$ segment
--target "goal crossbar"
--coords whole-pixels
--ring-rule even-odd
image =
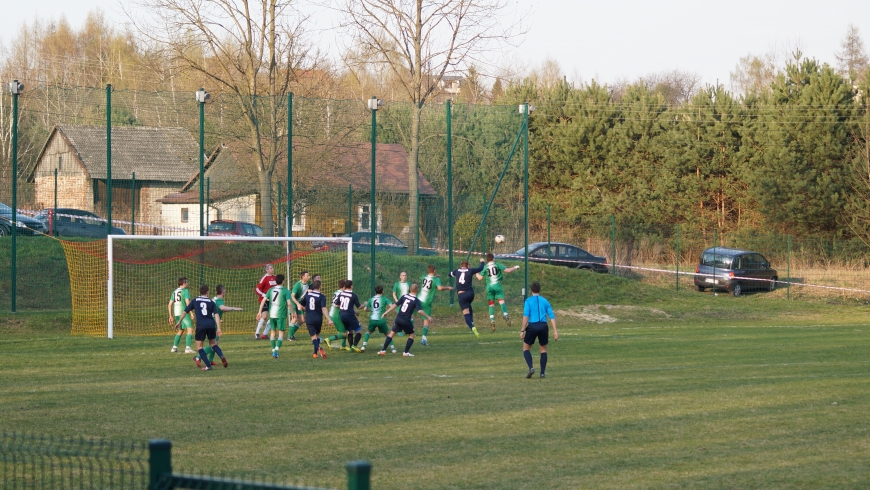
[[[114,334],[114,292],[113,288],[114,274],[113,240],[148,240],[222,242],[275,242],[280,243],[303,242],[318,242],[327,241],[335,243],[346,242],[347,264],[347,278],[352,280],[352,266],[353,262],[352,247],[352,237],[262,237],[240,236],[177,236],[155,235],[107,235],[107,242],[107,298],[108,302],[107,313],[107,332],[108,338],[113,338]]]

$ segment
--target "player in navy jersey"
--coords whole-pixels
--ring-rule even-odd
[[[472,283],[473,275],[481,272],[485,266],[485,259],[481,256],[479,268],[469,269],[469,264],[467,260],[462,261],[459,269],[451,272],[450,276],[456,279],[456,286],[458,302],[464,316],[466,323],[474,335],[479,339],[480,336],[473,322],[473,314],[472,303],[475,298],[475,292]]]
[[[412,284],[408,294],[401,296],[395,304],[391,305],[384,314],[385,315],[394,310],[397,310],[397,315],[392,329],[386,339],[382,350],[378,352],[378,356],[385,356],[387,348],[392,341],[395,334],[401,332],[408,335],[408,339],[403,354],[404,357],[414,357],[409,351],[414,341],[414,336],[413,313],[418,310],[429,322],[434,321],[432,317],[422,310],[422,304],[416,295],[418,291],[418,284]]]
[[[327,301],[326,297],[320,292],[321,286],[321,281],[316,278],[301,299],[301,303],[304,309],[305,323],[312,341],[314,349],[313,358],[319,357],[326,359],[325,351],[320,346],[320,335],[322,326],[323,318],[326,317],[329,325],[333,325],[333,321],[329,317],[326,307]]]
[[[204,284],[200,288],[200,295],[188,304],[176,325],[176,329],[191,311],[195,311],[196,319],[196,330],[195,337],[196,345],[199,355],[194,357],[194,361],[205,370],[211,370],[211,366],[203,346],[203,342],[207,337],[210,346],[220,358],[223,366],[227,367],[228,363],[222,351],[215,341],[216,337],[221,335],[220,316],[215,316],[216,305],[208,296],[209,289],[208,285]]]
[[[335,302],[339,309],[339,317],[346,330],[347,339],[347,343],[351,350],[358,353],[362,352],[357,346],[362,336],[361,331],[361,325],[357,317],[357,311],[361,306],[358,296],[352,291],[353,287],[353,281],[349,279],[345,281],[345,289],[336,297]]]

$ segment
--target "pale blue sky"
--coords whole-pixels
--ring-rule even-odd
[[[701,0],[509,0],[512,9],[523,14],[529,30],[524,42],[498,63],[530,67],[538,65],[547,57],[558,61],[566,75],[573,80],[612,82],[620,78],[633,79],[650,73],[678,69],[699,74],[705,83],[729,83],[729,75],[741,57],[748,53],[759,54],[800,45],[805,55],[831,63],[849,24],[855,24],[866,41],[870,42],[870,1],[840,0],[731,0],[726,2]],[[17,3],[0,18],[0,39],[7,44],[23,22],[30,22],[37,16],[46,20],[63,12],[72,25],[79,26],[90,9],[101,8],[110,20],[124,22],[117,0],[31,0]],[[329,14],[315,11],[312,18],[323,29],[335,22]],[[334,54],[338,51],[327,31],[319,38],[323,49]]]

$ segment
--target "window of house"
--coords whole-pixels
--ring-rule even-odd
[[[60,171],[62,170],[63,156],[59,156],[58,159],[58,163],[57,170]]]
[[[292,231],[306,231],[306,204],[303,202],[298,202],[294,204],[294,212],[292,226]]]
[[[181,208],[181,222],[186,224],[189,220],[189,208]]]
[[[372,216],[370,204],[360,204],[358,207],[358,231],[372,231],[371,228]],[[381,210],[376,208],[377,210],[376,221],[375,225],[376,231],[380,231],[382,222]]]

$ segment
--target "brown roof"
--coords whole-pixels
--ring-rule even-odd
[[[134,171],[138,180],[148,180],[178,182],[186,182],[192,174],[198,171],[198,145],[190,133],[184,128],[170,128],[121,126],[112,128],[112,179],[130,180]],[[49,138],[57,134],[65,138],[76,153],[91,178],[104,180],[107,176],[106,159],[106,128],[95,126],[56,126]]]
[[[346,189],[350,184],[354,191],[368,192],[371,187],[371,143],[359,143],[339,146],[329,151],[322,152],[317,165],[309,164],[298,172],[298,184],[306,188],[313,189],[320,187],[328,187]],[[407,194],[409,189],[408,174],[408,153],[401,144],[376,144],[376,191]],[[418,168],[418,189],[421,195],[436,195],[437,193],[431,184]]]

